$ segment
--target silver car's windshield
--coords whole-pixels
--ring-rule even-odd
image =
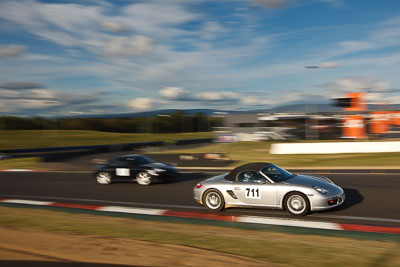
[[[289,172],[273,164],[269,164],[260,171],[267,176],[276,183],[279,182],[286,180],[296,175]]]

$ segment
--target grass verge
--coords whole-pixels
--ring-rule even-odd
[[[248,162],[258,162],[256,161],[271,162],[277,164],[283,167],[329,167],[344,166],[353,167],[398,166],[398,160],[400,157],[400,153],[369,153],[347,154],[319,154],[287,155],[269,154],[269,150],[272,143],[258,142],[237,142],[235,143],[229,143],[213,144],[191,149],[184,149],[168,151],[168,153],[223,153],[229,158],[240,163],[235,163],[235,165]],[[154,152],[157,153],[166,153],[164,152]]]
[[[28,157],[26,158],[20,158],[10,159],[0,160],[0,169],[38,169],[41,162],[41,158],[37,157]]]
[[[351,266],[364,266],[368,265],[391,266],[400,265],[400,254],[397,253],[400,248],[400,241],[390,240],[384,241],[362,240],[344,237],[305,235],[278,233],[265,230],[249,230],[202,225],[138,220],[75,213],[53,212],[45,210],[0,207],[0,226],[34,230],[58,232],[81,235],[93,235],[105,237],[113,237],[172,244],[192,247],[254,258],[284,266],[334,266],[347,265],[351,262]]]
[[[146,134],[117,133],[79,130],[0,130],[0,150],[26,148],[51,147],[76,146],[99,145],[121,143],[127,143],[151,141],[157,141],[180,140],[186,139],[209,138],[213,136],[213,134],[209,132],[187,133],[165,134]]]

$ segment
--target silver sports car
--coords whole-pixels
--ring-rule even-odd
[[[275,165],[270,163],[256,162],[258,163],[249,163],[235,168],[229,173],[216,176],[200,182],[194,187],[194,199],[208,209],[216,212],[228,207],[259,207],[283,209],[294,215],[305,215],[311,211],[316,211],[328,209],[339,205],[343,203],[345,199],[345,195],[343,190],[329,179],[321,176],[300,175],[294,174]]]

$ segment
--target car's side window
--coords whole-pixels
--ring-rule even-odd
[[[134,158],[128,158],[127,161],[127,165],[132,166],[134,166],[139,165],[137,160]]]
[[[126,162],[127,161],[123,158],[117,158],[112,160],[108,163],[115,166],[118,166]]]
[[[277,168],[273,167],[268,167],[263,170],[263,171],[267,176],[273,179],[279,178],[281,175],[281,173]]]
[[[237,176],[236,182],[252,183],[257,183],[260,181],[266,181],[265,177],[262,176],[258,171],[252,170],[247,170],[240,172]]]

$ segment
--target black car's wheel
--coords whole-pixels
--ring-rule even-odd
[[[222,210],[224,208],[225,204],[224,199],[222,195],[219,191],[214,189],[209,189],[203,196],[203,203],[205,207],[209,210],[214,212],[218,212]]]
[[[290,193],[285,197],[284,204],[285,209],[291,214],[293,215],[302,216],[306,215],[310,210],[310,206],[308,198],[303,194],[299,192],[294,192]]]
[[[109,172],[101,171],[96,174],[96,181],[100,184],[107,185],[105,184],[110,184],[112,182],[112,178],[110,173]]]
[[[152,181],[152,177],[151,176],[148,172],[143,171],[139,171],[136,176],[136,180],[139,185],[150,185]]]

